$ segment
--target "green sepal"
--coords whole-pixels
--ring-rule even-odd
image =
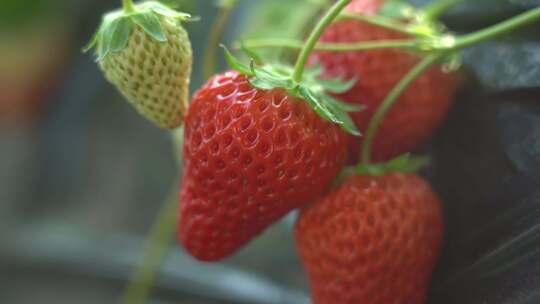
[[[189,14],[178,12],[158,2],[150,1],[135,6],[134,11],[129,13],[122,10],[113,11],[104,16],[98,30],[93,36],[89,43],[83,49],[83,53],[95,48],[97,61],[101,60],[111,53],[116,53],[121,51],[127,47],[130,36],[135,26],[139,26],[151,37],[159,42],[167,42],[167,38],[162,26],[160,17],[164,17],[176,21],[189,21],[193,19]]]
[[[321,79],[317,81],[329,92],[336,94],[340,94],[344,93],[348,91],[354,86],[357,81],[356,79],[352,79],[348,81],[344,81],[340,79]]]
[[[413,156],[410,154],[404,154],[387,162],[375,164],[365,165],[359,165],[354,168],[354,173],[360,175],[381,176],[396,172],[408,173],[412,173],[416,172],[430,163],[430,159],[427,157],[423,157]]]
[[[189,14],[181,12],[179,12],[175,10],[171,7],[158,2],[150,1],[152,2],[147,2],[140,5],[147,8],[148,8],[155,12],[156,14],[161,15],[167,17],[176,18],[180,20],[181,21],[193,21],[194,18]]]
[[[254,80],[258,80],[265,83],[271,88],[268,89],[279,88],[283,88],[289,91],[294,89],[298,86],[290,78],[286,77],[276,74],[254,65],[254,61],[251,61],[250,69],[255,78]]]
[[[342,92],[354,85],[353,81],[345,83],[339,80],[325,80],[324,82],[318,81],[322,68],[306,69],[304,80],[300,83],[295,82],[292,77],[293,70],[290,66],[276,65],[271,65],[259,66],[252,60],[249,67],[241,62],[232,55],[225,46],[221,46],[224,48],[225,58],[231,68],[249,77],[250,84],[254,87],[263,90],[270,90],[280,88],[284,89],[292,96],[303,100],[322,118],[332,123],[339,125],[342,129],[351,134],[359,137],[361,134],[347,112],[359,111],[364,108],[360,106],[346,105],[326,93]]]
[[[99,56],[97,60],[101,60],[107,55],[108,55],[111,49],[113,42],[113,38],[115,35],[115,31],[117,30],[120,18],[116,19],[105,20],[103,30],[101,35],[99,38],[98,44],[100,48],[100,52]]]
[[[134,23],[138,25],[150,36],[159,42],[167,42],[167,38],[163,28],[160,23],[159,17],[152,11],[154,13],[136,13],[129,16],[129,17]]]
[[[228,64],[232,69],[237,71],[247,76],[254,76],[251,71],[250,67],[239,61],[223,44],[219,45],[223,48],[225,56],[225,59]]]
[[[128,18],[119,18],[117,23],[117,27],[113,33],[110,47],[110,51],[114,53],[120,51],[126,47],[128,43],[129,37],[131,33],[132,27],[132,21]]]
[[[240,40],[240,48],[247,56],[253,60],[256,64],[261,65],[263,64],[263,60],[261,56],[257,52],[252,49],[248,48],[245,44],[243,40]]]
[[[332,106],[336,107],[341,110],[345,112],[358,112],[362,111],[366,109],[366,105],[356,104],[351,104],[342,102],[337,99],[332,97],[333,96],[328,96],[327,98],[328,102],[332,104]]]

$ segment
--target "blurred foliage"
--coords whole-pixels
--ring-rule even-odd
[[[40,21],[44,18],[49,18],[59,14],[69,1],[63,0],[3,0],[1,4],[0,15],[0,27],[13,27],[22,25],[33,22],[36,23]]]
[[[302,38],[315,22],[318,14],[323,6],[328,4],[329,0],[312,0],[308,1],[304,0],[262,0],[256,1],[256,5],[251,6],[246,18],[245,24],[250,24],[246,31],[241,38],[244,39],[265,37],[266,38]],[[278,49],[260,51],[264,58],[274,60],[283,56],[286,50],[279,50]]]

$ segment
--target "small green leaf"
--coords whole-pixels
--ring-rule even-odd
[[[247,76],[254,76],[253,72],[251,71],[250,67],[249,67],[238,60],[224,45],[220,45],[224,50],[225,55],[225,59],[230,67],[234,70],[235,70]]]
[[[329,103],[330,103],[336,108],[342,111],[347,112],[359,112],[365,110],[366,106],[365,105],[355,104],[351,104],[342,102],[330,96],[327,96],[327,99]]]
[[[111,50],[113,39],[114,34],[119,24],[119,19],[115,18],[105,18],[103,22],[102,29],[100,30],[102,34],[100,35],[98,43],[98,52],[99,54],[97,60],[98,62],[107,56]]]
[[[253,78],[255,79],[250,79],[249,82],[253,87],[263,90],[271,90],[275,88],[275,86],[270,83],[267,82],[267,81],[257,78]]]
[[[157,14],[167,17],[169,17],[179,19],[183,21],[192,19],[191,15],[186,13],[176,11],[173,9],[161,3],[157,2],[149,2],[145,5]]]
[[[352,79],[346,82],[340,79],[322,79],[317,81],[323,86],[326,91],[336,94],[340,94],[344,93],[348,91],[354,86],[356,82],[355,78]]]
[[[293,89],[295,86],[294,82],[289,78],[281,77],[269,72],[255,66],[252,60],[250,67],[251,72],[256,78],[265,82],[273,86],[273,88],[283,88],[289,90]]]
[[[254,50],[249,48],[244,44],[243,40],[241,40],[240,43],[240,47],[243,52],[257,64],[260,65],[264,64],[263,63],[262,57],[255,51]]]
[[[129,18],[125,17],[118,18],[118,24],[113,34],[111,43],[110,52],[118,52],[124,49],[127,45],[133,26],[133,24]]]
[[[160,42],[166,42],[167,38],[161,24],[159,19],[155,13],[151,12],[143,12],[139,13],[136,13],[129,16],[134,23],[138,25],[149,35],[156,40]]]
[[[299,86],[299,93],[302,98],[307,101],[314,111],[324,118],[329,121],[337,124],[342,125],[343,123],[334,113],[315,96],[310,90],[303,86]]]
[[[100,38],[101,34],[101,26],[93,35],[90,41],[83,47],[82,52],[85,53],[87,52],[96,46]]]
[[[342,128],[349,133],[355,136],[360,136],[361,134],[357,128],[354,122],[346,111],[339,107],[343,107],[345,105],[340,102],[325,94],[323,94],[320,98],[330,109],[338,118],[342,123]]]

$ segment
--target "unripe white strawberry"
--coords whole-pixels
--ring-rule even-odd
[[[139,113],[160,127],[172,129],[181,125],[188,106],[189,87],[192,65],[192,53],[191,44],[187,33],[180,23],[189,19],[189,15],[177,12],[157,2],[146,2],[135,6],[130,10],[115,11],[104,16],[102,25],[87,49],[96,46],[97,60],[107,79],[114,84]]]

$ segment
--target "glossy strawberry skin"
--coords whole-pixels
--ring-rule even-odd
[[[314,304],[358,304],[421,304],[425,303],[427,290],[433,269],[439,255],[443,234],[443,220],[440,202],[427,183],[416,175],[395,173],[381,177],[357,176],[347,177],[341,185],[327,196],[302,211],[295,228],[296,245],[303,265],[308,275]]]
[[[439,66],[433,66],[416,80],[404,93],[386,116],[377,133],[372,150],[372,158],[377,161],[384,161],[405,153],[414,151],[432,136],[434,132],[443,122],[454,99],[456,87],[456,73],[444,73]],[[345,102],[366,105],[366,110],[352,114],[354,122],[361,131],[365,132],[374,113],[392,89],[420,60],[419,56],[404,50],[389,49],[353,52],[316,52],[310,57],[310,62],[319,62],[323,67],[325,77],[339,77],[358,80],[352,89],[338,97]],[[319,41],[329,43],[344,43],[386,40],[407,39],[405,35],[390,30],[360,22],[351,20],[337,22],[329,27]],[[346,9],[352,12],[368,15],[374,15],[379,11],[384,1],[380,0],[354,0]],[[350,156],[357,156],[361,143],[361,138],[350,137]]]
[[[220,259],[233,253],[267,227],[290,211],[314,200],[324,191],[338,174],[346,160],[347,142],[345,133],[337,126],[324,121],[303,101],[288,96],[285,91],[277,89],[264,91],[253,88],[245,77],[235,72],[228,72],[211,79],[194,97],[186,118],[184,152],[184,170],[181,193],[181,210],[178,224],[179,240],[190,254],[199,260],[212,261]]]

